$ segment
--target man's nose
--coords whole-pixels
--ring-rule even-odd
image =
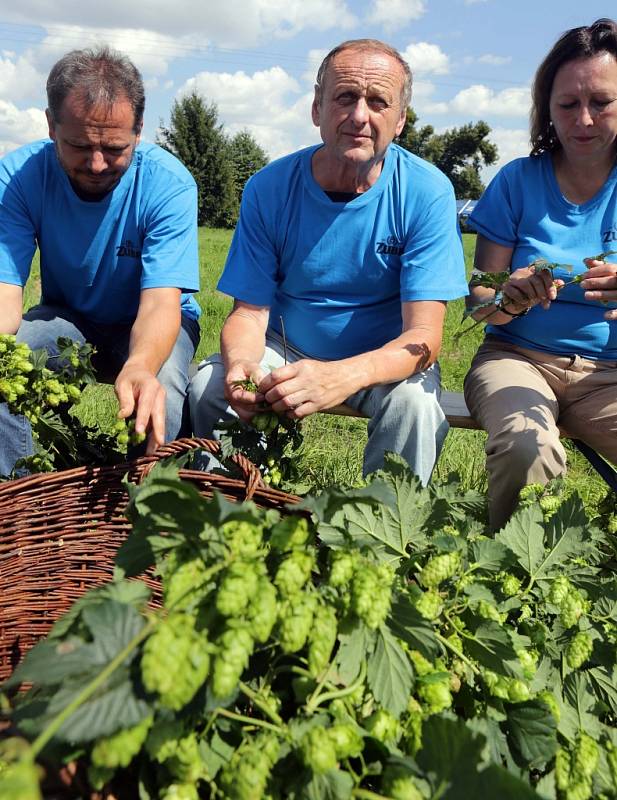
[[[89,161],[89,168],[92,173],[98,174],[104,172],[108,165],[101,150],[94,150],[91,154]]]
[[[359,127],[363,126],[369,119],[369,109],[365,97],[359,97],[353,107],[351,115],[353,122]]]

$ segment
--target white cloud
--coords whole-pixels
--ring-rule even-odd
[[[221,121],[231,135],[243,128],[248,129],[272,159],[319,140],[319,134],[312,124],[310,110],[313,92],[301,93],[300,84],[279,66],[249,75],[244,72],[228,73],[202,72],[187,81],[178,92],[178,97],[195,90],[208,101],[216,103]]]
[[[525,128],[510,129],[506,128],[496,127],[491,129],[488,139],[492,142],[497,145],[499,153],[497,163],[489,167],[484,167],[482,173],[482,178],[484,182],[488,182],[502,166],[516,158],[529,155],[530,148],[529,139],[529,131]]]
[[[5,154],[28,142],[46,137],[48,133],[47,123],[44,113],[41,109],[31,108],[23,110],[18,109],[13,103],[0,99],[0,156]]]
[[[314,85],[318,69],[329,50],[324,48],[325,49],[310,49],[307,55],[308,67],[303,74],[302,77],[312,87]]]
[[[376,24],[380,25],[387,31],[392,31],[399,28],[420,17],[425,13],[426,7],[424,0],[376,0],[375,4],[373,9],[366,19],[367,24]]]
[[[512,56],[502,56],[491,54],[485,54],[477,58],[477,63],[487,64],[491,65],[498,66],[510,63],[512,60]]]
[[[150,0],[146,3],[127,3],[123,0],[111,0],[97,4],[84,3],[80,0],[23,0],[17,7],[3,9],[3,20],[31,25],[33,20],[51,33],[54,28],[59,35],[66,25],[88,28],[108,28],[111,19],[118,30],[133,31],[147,31],[174,38],[194,37],[194,43],[202,47],[212,44],[225,47],[245,47],[276,38],[290,37],[305,29],[322,30],[351,27],[357,21],[343,0],[227,0],[223,3],[207,3],[194,0],[176,0],[171,7],[166,0]],[[156,56],[156,47],[144,38],[143,42],[134,44],[143,48],[143,56]],[[72,46],[82,46],[75,41]]]
[[[408,62],[414,75],[419,74],[447,74],[449,71],[449,58],[437,45],[424,42],[418,42],[420,43],[410,44],[402,53],[403,58]]]
[[[485,85],[475,84],[459,92],[450,103],[450,110],[460,113],[471,114],[476,117],[481,114],[489,114],[493,116],[509,116],[520,117],[528,115],[531,101],[529,87],[511,88],[496,92]]]
[[[0,97],[12,100],[20,100],[24,98],[31,98],[40,96],[45,85],[46,76],[39,72],[27,56],[16,57],[11,53],[4,53],[5,57],[0,59]]]
[[[426,119],[420,119],[420,124],[426,124],[427,115],[448,113],[448,104],[444,102],[437,102],[432,99],[435,92],[435,85],[429,81],[414,80],[412,90],[412,94],[411,107],[418,113],[419,117]]]

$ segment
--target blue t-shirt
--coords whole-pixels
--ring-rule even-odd
[[[241,301],[270,308],[270,327],[281,333],[281,316],[289,342],[311,357],[333,360],[348,357],[379,348],[402,333],[401,301],[448,300],[467,294],[461,238],[457,226],[455,200],[451,184],[437,168],[396,146],[389,146],[379,179],[368,191],[347,202],[333,202],[312,177],[311,157],[319,145],[302,150],[272,163],[251,178],[244,189],[240,217],[218,289]]]
[[[71,308],[92,321],[104,324],[131,324],[136,318],[141,289],[175,287],[182,289],[182,312],[196,319],[200,309],[191,293],[199,289],[199,270],[197,246],[197,194],[195,182],[189,172],[174,156],[154,144],[138,144],[131,164],[116,187],[100,201],[84,201],[77,196],[57,158],[54,145],[49,139],[23,146],[0,160],[0,282],[23,286],[27,282],[36,245],[40,249],[41,302]]]
[[[517,159],[502,168],[487,188],[470,216],[469,224],[489,240],[513,249],[511,270],[527,266],[537,258],[572,266],[571,272],[563,268],[555,269],[554,276],[567,282],[587,269],[582,259],[617,249],[617,167],[613,169],[602,189],[585,204],[575,205],[564,198],[557,183],[550,154],[540,156]],[[576,284],[561,290],[548,311],[536,305],[527,315],[503,325],[487,325],[486,332],[520,346],[560,355],[575,354],[594,359],[617,360],[617,325],[602,318],[607,308],[602,303],[584,300],[584,290]],[[608,261],[617,261],[616,255]]]

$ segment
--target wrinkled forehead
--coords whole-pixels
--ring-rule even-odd
[[[324,75],[322,90],[330,92],[340,86],[353,86],[363,90],[367,90],[387,92],[393,96],[402,94],[405,80],[403,69],[396,59],[384,52],[349,49],[338,53],[331,61]]]

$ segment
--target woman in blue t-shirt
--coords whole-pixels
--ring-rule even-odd
[[[492,181],[469,219],[478,234],[468,307],[477,308],[473,317],[487,320],[486,338],[475,357],[465,382],[465,397],[471,412],[488,434],[486,447],[489,478],[489,512],[492,529],[499,529],[513,512],[521,486],[531,483],[544,483],[566,471],[566,455],[559,438],[559,429],[585,442],[612,461],[617,462],[617,323],[617,252],[617,217],[617,22],[603,18],[592,25],[569,30],[557,42],[537,70],[533,87],[531,121],[531,155],[507,164]],[[487,287],[486,273],[510,272],[500,291]]]

